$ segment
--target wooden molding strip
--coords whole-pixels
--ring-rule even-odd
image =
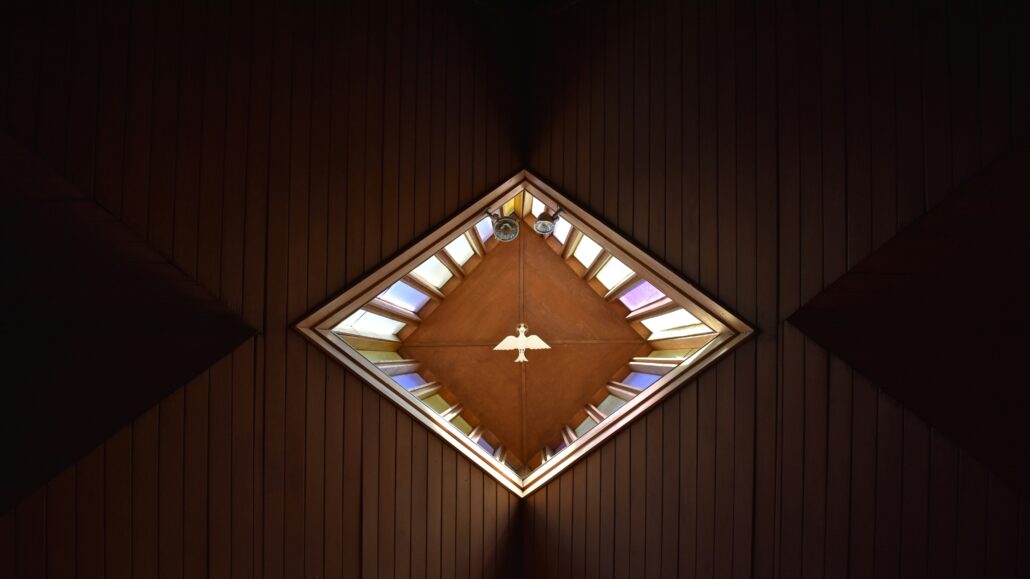
[[[474,252],[481,257],[485,257],[485,248],[476,229],[473,227],[472,229],[468,230],[464,234],[472,247]]]
[[[402,278],[407,283],[427,293],[431,296],[443,300],[446,296],[439,289],[415,275],[409,273]]]
[[[631,322],[660,315],[683,307],[667,296],[653,303],[642,307],[632,312],[626,316],[626,321]]]
[[[395,360],[376,362],[376,366],[386,374],[391,377],[415,372],[420,368],[420,363],[416,360],[405,359],[407,360]]]
[[[416,314],[385,301],[377,297],[372,300],[362,308],[394,320],[406,323],[420,324],[423,320]]]
[[[567,425],[563,425],[561,431],[563,440],[568,447],[578,439],[578,435]]]
[[[440,389],[440,385],[436,382],[430,382],[410,390],[410,393],[418,399],[425,399],[437,393]]]
[[[602,250],[594,260],[590,267],[586,271],[583,278],[586,281],[592,280],[613,256],[606,250]]]
[[[466,274],[461,266],[455,262],[446,249],[442,249],[435,255],[453,275],[462,281]]]
[[[612,382],[607,385],[607,388],[610,393],[615,396],[626,401],[630,401],[635,397],[642,392],[642,390],[628,385],[617,382]]]
[[[400,348],[401,342],[396,339],[391,340],[386,338],[381,337],[367,336],[344,331],[337,333],[338,337],[356,350],[386,351],[391,352],[395,352]]]
[[[585,406],[585,410],[588,416],[598,424],[608,417],[599,408],[592,404],[588,404]]]
[[[628,292],[640,282],[644,279],[638,274],[634,273],[608,291],[604,297],[607,301],[612,302],[620,298]]]
[[[631,361],[629,366],[632,371],[660,376],[663,376],[675,369],[678,364],[673,364],[649,362]]]
[[[649,342],[653,349],[660,350],[677,350],[701,348],[719,335],[715,333],[708,333],[681,337],[661,339]]]
[[[577,248],[579,243],[583,237],[583,233],[577,229],[574,228],[569,234],[564,245],[562,255],[562,259],[569,259],[574,253]]]
[[[457,403],[441,412],[441,417],[445,420],[450,421],[460,415],[464,407],[459,403]]]

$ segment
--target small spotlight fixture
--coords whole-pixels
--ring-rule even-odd
[[[553,233],[558,216],[561,212],[561,208],[559,208],[550,214],[545,212],[539,216],[533,226],[534,230],[545,237]]]
[[[493,234],[494,238],[501,242],[507,243],[512,241],[518,237],[519,233],[519,222],[515,219],[511,217],[502,217],[498,214],[490,213],[488,210],[486,213],[491,219],[493,226]]]

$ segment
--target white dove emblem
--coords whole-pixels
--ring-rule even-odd
[[[549,345],[545,343],[542,339],[535,335],[526,336],[525,334],[528,329],[527,324],[519,324],[517,327],[518,336],[509,336],[504,338],[493,350],[518,350],[518,355],[514,362],[527,362],[528,360],[525,356],[525,350],[551,349]]]

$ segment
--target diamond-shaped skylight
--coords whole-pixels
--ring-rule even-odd
[[[743,340],[752,329],[618,234],[530,174],[522,172],[298,324],[299,331],[439,434],[520,496],[531,492]],[[499,241],[501,230],[520,229],[513,241]],[[538,233],[548,221],[554,223],[553,234]]]

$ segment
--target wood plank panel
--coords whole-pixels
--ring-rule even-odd
[[[57,578],[70,578],[75,576],[76,568],[76,519],[75,515],[76,505],[76,468],[72,467],[66,470],[48,483],[46,493],[47,498],[46,523],[46,545],[47,575]],[[15,577],[13,571],[10,576]]]

